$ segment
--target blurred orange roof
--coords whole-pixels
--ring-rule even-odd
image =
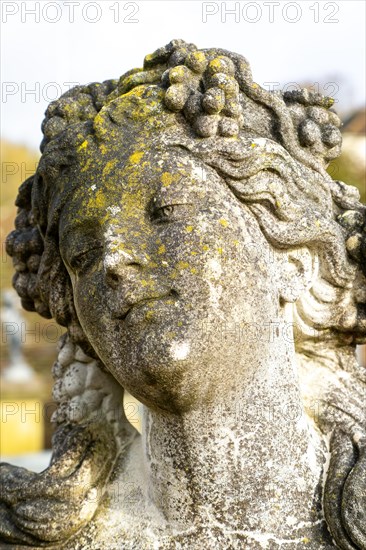
[[[361,135],[366,135],[366,108],[361,108],[348,117],[345,121],[342,128],[342,133],[347,133]]]

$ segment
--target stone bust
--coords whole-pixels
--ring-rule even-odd
[[[268,92],[253,81],[248,63],[243,56],[219,49],[199,49],[178,39],[145,57],[143,68],[129,71],[119,79],[76,87],[49,105],[43,125],[42,156],[36,173],[18,189],[16,228],[8,237],[7,246],[17,272],[13,282],[24,306],[67,327],[54,368],[55,429],[50,467],[40,474],[1,464],[1,548],[132,549],[366,549],[366,374],[355,360],[355,345],[366,340],[365,211],[356,189],[334,180],[325,172],[329,161],[341,153],[340,120],[331,109],[332,100],[306,90],[286,93]],[[128,423],[121,403],[126,389],[143,404],[142,435]]]

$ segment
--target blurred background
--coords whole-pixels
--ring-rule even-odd
[[[56,355],[56,343],[62,331],[54,322],[20,310],[18,297],[11,291],[12,263],[5,253],[4,239],[12,229],[16,210],[14,202],[19,185],[34,172],[39,158],[38,147],[42,137],[40,127],[47,104],[75,85],[115,78],[132,68],[141,66],[145,55],[175,38],[181,38],[200,47],[220,47],[243,54],[250,62],[255,80],[266,89],[288,90],[303,87],[334,97],[336,110],[343,120],[343,154],[328,167],[331,176],[358,187],[362,200],[366,202],[365,81],[365,2],[356,0],[326,1],[238,1],[234,2],[168,1],[96,1],[3,1],[1,5],[1,128],[1,263],[2,329],[1,349],[2,397],[1,453],[15,462],[40,470],[48,462],[51,437],[50,418],[54,409],[51,396],[51,367]],[[137,426],[136,405],[130,402],[131,420]],[[14,375],[8,369],[16,364],[18,370]],[[360,350],[360,361],[366,362],[365,353]],[[14,384],[13,376],[21,381]]]

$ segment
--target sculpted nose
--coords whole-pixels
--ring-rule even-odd
[[[118,288],[122,282],[124,282],[137,272],[140,272],[142,268],[146,265],[147,259],[143,255],[125,251],[123,250],[118,250],[118,251],[107,253],[104,260],[105,279],[108,286],[114,289]]]

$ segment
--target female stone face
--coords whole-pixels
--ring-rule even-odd
[[[175,411],[187,409],[199,400],[210,399],[219,388],[232,387],[241,375],[244,356],[250,363],[262,353],[267,339],[258,337],[258,331],[278,317],[279,302],[276,281],[276,265],[271,248],[263,236],[253,215],[236,198],[215,171],[179,148],[164,150],[150,148],[126,151],[124,140],[120,137],[114,141],[112,158],[104,162],[102,153],[95,150],[80,165],[73,180],[74,191],[62,213],[60,223],[60,250],[73,285],[74,300],[79,320],[90,342],[105,365],[120,383],[139,399],[149,405]]]

